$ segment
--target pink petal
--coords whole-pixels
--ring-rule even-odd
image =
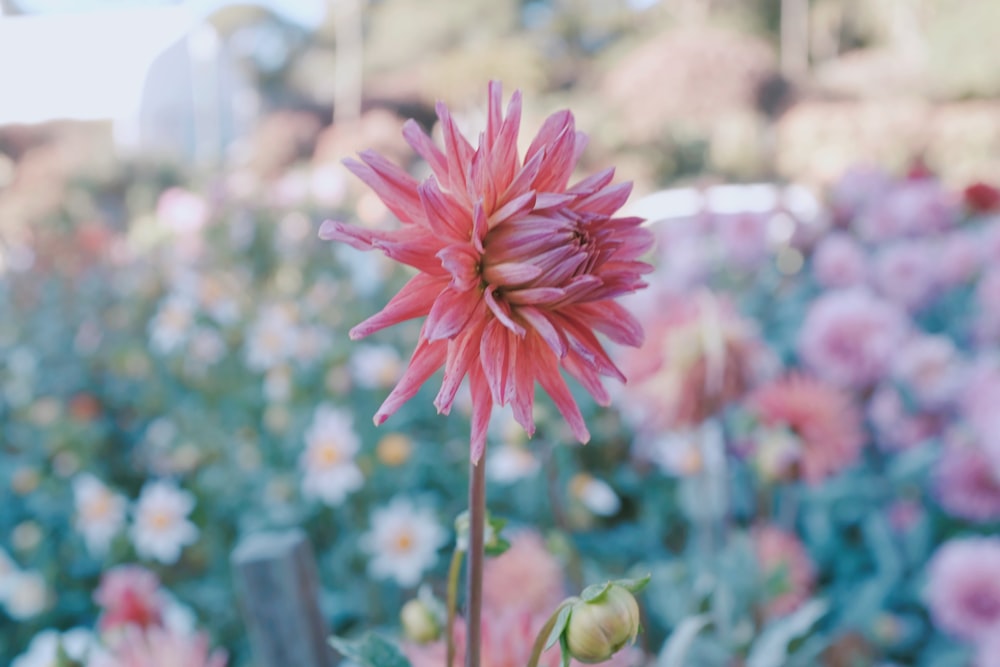
[[[547,349],[534,354],[534,360],[530,363],[537,368],[537,378],[542,387],[551,397],[562,415],[569,425],[573,434],[582,444],[589,441],[590,435],[578,406],[560,373],[554,357]]]
[[[520,91],[515,91],[512,96],[508,105],[506,117],[491,149],[492,161],[492,170],[498,192],[506,193],[518,170],[519,162],[517,147],[517,138],[521,116],[521,96]]]
[[[534,330],[538,335],[558,357],[562,357],[566,354],[567,348],[566,339],[553,324],[543,311],[531,306],[521,306],[517,312]]]
[[[487,306],[497,319],[506,327],[521,337],[525,336],[526,331],[523,326],[516,323],[512,318],[509,307],[506,303],[498,301],[495,297],[493,287],[489,285],[484,292],[484,298]]]
[[[417,181],[406,172],[377,153],[371,150],[360,153],[363,163],[352,159],[344,159],[345,166],[370,187],[394,214],[404,223],[423,222],[423,210],[417,195]]]
[[[448,171],[448,164],[445,156],[433,143],[416,121],[409,119],[403,125],[403,136],[413,149],[428,163],[438,180],[442,182],[446,182]]]
[[[625,204],[632,190],[632,182],[625,182],[615,186],[609,187],[576,202],[573,206],[574,210],[584,211],[609,215],[620,209]]]
[[[458,130],[445,104],[439,103],[436,108],[441,124],[445,146],[445,152],[448,162],[448,181],[447,186],[450,191],[456,194],[467,192],[466,175],[466,168],[470,163],[475,150]]]
[[[609,168],[584,179],[567,190],[568,193],[586,197],[602,189],[609,184],[613,180],[615,168]]]
[[[576,352],[570,351],[562,360],[562,365],[594,398],[599,405],[606,407],[611,404],[611,398],[601,381],[599,376],[588,364],[584,363]]]
[[[477,465],[486,450],[488,426],[493,404],[489,388],[481,370],[477,365],[473,365],[469,374],[469,384],[472,396],[472,405],[473,411],[471,423],[471,461]]]
[[[447,280],[441,277],[418,273],[406,283],[381,311],[352,328],[349,334],[351,339],[356,340],[387,327],[410,319],[427,315],[437,297],[447,285]]]
[[[545,121],[530,145],[525,155],[525,162],[529,161],[537,154],[543,151],[548,152],[552,144],[568,130],[572,131],[573,123],[573,116],[569,110],[561,110],[549,116]]]
[[[442,265],[452,276],[452,286],[458,290],[469,290],[477,286],[481,281],[479,270],[481,256],[469,244],[453,244],[436,253]]]
[[[519,170],[513,180],[498,201],[501,205],[532,190],[532,184],[536,179],[543,163],[545,155],[543,150],[530,159],[526,159],[524,166]]]
[[[440,293],[432,306],[424,326],[427,339],[432,341],[451,338],[460,332],[477,309],[478,304],[482,299],[482,291],[475,289],[461,291],[449,286]]]
[[[561,300],[565,297],[565,291],[559,288],[542,287],[544,288],[528,288],[517,290],[512,290],[505,293],[505,298],[506,302],[512,305],[547,305],[552,304]]]
[[[523,263],[511,262],[492,265],[485,268],[483,272],[483,278],[489,283],[495,286],[512,286],[525,284],[539,277],[542,273],[542,269],[530,263]]]
[[[505,406],[510,400],[514,390],[513,373],[517,360],[517,339],[515,334],[494,319],[487,324],[484,330],[480,345],[480,359],[484,375],[495,403]]]
[[[521,195],[512,199],[493,212],[489,219],[489,224],[490,228],[494,228],[506,221],[515,217],[522,217],[531,211],[535,205],[536,196],[534,191],[529,191]]]
[[[637,318],[623,306],[611,300],[604,300],[595,302],[572,306],[574,314],[578,314],[579,319],[587,322],[589,326],[606,335],[614,342],[635,347],[639,346],[643,343],[644,337],[642,326]]]
[[[428,223],[435,232],[459,240],[467,241],[471,223],[468,210],[464,208],[451,197],[442,192],[433,180],[427,180],[418,187],[418,192]]]
[[[482,200],[475,203],[473,211],[473,219],[472,240],[474,248],[480,253],[484,252],[483,242],[489,230],[487,216],[484,209]]]
[[[472,318],[473,324],[466,330],[449,341],[446,365],[443,381],[434,404],[440,414],[448,414],[463,380],[474,361],[478,359],[479,345],[485,322],[483,318],[485,311],[485,307],[482,303]]]
[[[500,82],[494,80],[489,82],[488,87],[488,107],[486,135],[486,144],[487,148],[492,149],[499,133],[502,121],[502,86]]]
[[[446,341],[431,341],[421,338],[412,356],[408,367],[400,380],[375,414],[374,421],[376,426],[381,425],[386,419],[397,411],[401,405],[413,397],[430,376],[445,362],[448,345]]]
[[[525,430],[529,437],[533,436],[535,429],[533,414],[534,386],[535,380],[533,368],[529,363],[531,359],[529,350],[538,345],[532,341],[533,337],[529,332],[519,354],[521,363],[515,364],[513,373],[514,389],[514,394],[511,402],[514,418]]]

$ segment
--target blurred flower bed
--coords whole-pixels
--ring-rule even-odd
[[[580,399],[593,440],[576,447],[552,404],[539,397],[536,436],[526,443],[509,413],[494,417],[488,456],[490,510],[508,520],[513,549],[490,563],[486,586],[488,664],[521,664],[512,637],[531,636],[561,595],[588,582],[652,571],[638,651],[619,658],[624,665],[659,655],[658,665],[935,665],[1000,665],[1000,426],[994,406],[1000,401],[1000,221],[997,192],[985,184],[954,193],[921,168],[901,178],[868,168],[848,172],[820,203],[798,187],[749,186],[677,191],[640,202],[660,236],[650,288],[632,303],[646,327],[646,345],[618,356],[629,380],[609,410]],[[404,368],[419,322],[351,344],[346,331],[385,303],[408,276],[383,258],[318,241],[315,230],[326,217],[390,226],[391,214],[324,157],[348,136],[290,115],[274,119],[255,157],[211,179],[163,166],[95,158],[75,163],[54,147],[39,155],[0,194],[4,211],[0,285],[0,665],[54,666],[61,652],[89,667],[147,665],[142,656],[171,651],[190,667],[252,664],[228,560],[239,538],[262,530],[302,526],[318,554],[323,613],[339,635],[375,625],[399,636],[399,612],[423,582],[440,599],[453,539],[452,519],[464,509],[468,424],[433,413],[433,382],[379,430],[369,420]],[[440,644],[405,645],[414,666],[440,664]],[[273,145],[282,145],[286,160],[270,164]]]

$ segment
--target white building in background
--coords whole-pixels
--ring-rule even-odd
[[[22,0],[17,4],[33,14],[4,17],[0,8],[0,125],[41,123],[55,119],[112,121],[116,142],[123,151],[154,152],[202,162],[217,161],[230,140],[245,133],[257,116],[257,93],[241,75],[234,58],[205,17],[233,0],[200,0],[168,4],[147,0],[107,2],[100,0]],[[319,24],[326,6],[322,0],[256,1],[238,4],[262,5],[301,25]]]

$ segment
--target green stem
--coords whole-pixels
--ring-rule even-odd
[[[467,618],[466,667],[480,667],[482,592],[484,562],[485,558],[484,549],[485,517],[486,512],[485,501],[485,452],[478,462],[470,463],[469,508],[469,547],[467,575]]]
[[[545,649],[547,642],[549,636],[555,626],[564,607],[572,604],[578,598],[570,598],[561,602],[540,630],[535,640],[527,667],[538,667],[541,656]]]
[[[465,551],[456,546],[450,564],[447,583],[447,610],[446,631],[447,667],[453,667],[455,656],[454,624],[456,616],[459,578]]]

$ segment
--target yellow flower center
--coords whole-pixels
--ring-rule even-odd
[[[81,515],[88,520],[98,520],[108,515],[112,508],[112,501],[109,493],[101,493],[81,507]]]
[[[317,466],[325,468],[330,468],[339,464],[343,459],[337,442],[333,440],[330,440],[321,442],[315,451],[314,460]]]
[[[407,552],[411,550],[414,544],[414,540],[412,535],[409,531],[404,531],[397,536],[394,542],[395,550],[399,552]]]
[[[162,531],[167,529],[174,523],[172,513],[162,510],[155,510],[148,515],[148,522],[151,528],[157,531]]]

